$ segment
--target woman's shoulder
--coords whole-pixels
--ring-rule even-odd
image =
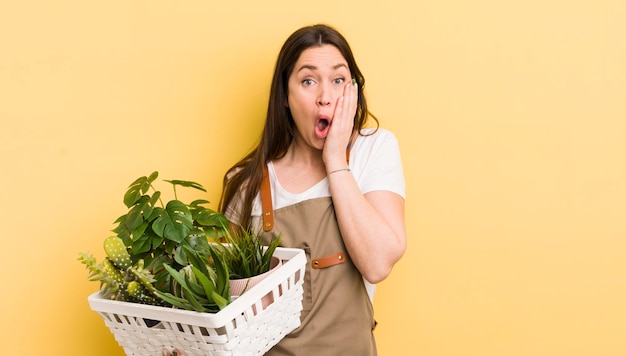
[[[361,130],[355,144],[361,144],[369,146],[374,145],[378,145],[390,143],[397,146],[397,139],[394,134],[390,131],[386,129],[382,128],[366,128]]]
[[[387,160],[391,161],[395,157],[399,155],[399,144],[394,134],[388,130],[380,128],[369,128],[361,130],[360,134],[355,141],[352,147],[351,160],[353,157],[355,165],[357,162],[366,163],[378,162],[381,160]]]
[[[350,159],[350,166],[362,192],[363,193],[379,190],[391,191],[404,197],[404,180],[402,170],[402,163],[398,141],[393,133],[383,128],[362,130],[361,134],[356,141]]]

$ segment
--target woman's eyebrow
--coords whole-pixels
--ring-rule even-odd
[[[312,71],[316,71],[318,68],[317,66],[309,64],[304,64],[298,69],[298,73],[299,72],[305,69],[308,69]],[[348,66],[344,63],[340,63],[335,65],[331,68],[334,70],[336,70],[343,67],[347,69],[348,69]]]
[[[318,70],[317,69],[317,67],[313,65],[304,64],[298,69],[298,73],[299,72],[303,70],[308,69],[312,71]]]

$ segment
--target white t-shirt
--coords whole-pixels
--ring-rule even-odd
[[[405,184],[400,154],[397,140],[391,132],[380,128],[372,134],[374,129],[362,129],[362,135],[357,136],[350,153],[349,167],[360,189],[363,194],[370,192],[383,190],[395,193],[406,199]],[[272,161],[268,165],[273,208],[277,209],[298,203],[306,200],[331,196],[327,177],[323,179],[315,185],[302,193],[294,194],[285,190],[277,179]],[[256,227],[261,231],[262,224],[261,220],[262,210],[260,195],[259,193],[253,202],[252,213],[252,226]],[[375,286],[364,280],[370,299],[374,299]]]
[[[373,191],[381,190],[394,192],[406,199],[405,185],[400,154],[397,140],[391,132],[379,128],[375,133],[368,136],[357,136],[350,153],[349,167],[360,189],[363,194]],[[302,193],[294,194],[287,191],[278,182],[272,162],[268,164],[273,207],[277,209],[311,199],[331,196],[327,178],[323,179],[315,185]],[[262,207],[259,193],[253,203],[252,214],[253,218],[262,216]],[[361,133],[367,135],[375,129],[364,129]],[[253,220],[253,227],[259,221]]]

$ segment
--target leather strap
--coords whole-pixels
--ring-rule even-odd
[[[269,177],[268,166],[264,164],[263,177],[260,188],[261,200],[262,206],[262,210],[263,230],[267,232],[272,230],[274,225],[274,215],[271,194],[270,182]]]
[[[344,253],[341,252],[334,254],[328,256],[312,259],[311,264],[313,269],[321,269],[325,268],[344,263],[346,262],[346,258]]]
[[[262,205],[262,209],[263,231],[268,232],[272,230],[274,225],[274,214],[272,201],[271,196],[271,189],[270,184],[269,173],[267,164],[265,164],[263,168],[263,177],[260,188],[261,201]],[[346,151],[346,158],[349,164],[351,146],[351,142]]]

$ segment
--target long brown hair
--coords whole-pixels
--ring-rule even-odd
[[[222,194],[219,206],[219,210],[223,212],[234,202],[238,204],[236,208],[240,218],[239,225],[245,228],[250,228],[252,205],[255,198],[259,191],[263,175],[263,168],[268,162],[284,157],[292,141],[296,127],[287,103],[288,81],[296,63],[303,51],[313,46],[332,45],[338,49],[348,63],[349,69],[359,88],[357,109],[354,121],[354,132],[360,132],[365,126],[368,116],[372,116],[378,125],[377,119],[368,112],[366,101],[363,91],[365,87],[365,80],[357,65],[351,49],[345,38],[337,30],[327,25],[320,24],[301,28],[294,32],[285,42],[279,53],[274,72],[271,87],[266,119],[260,142],[257,147],[227,171],[224,177]]]

